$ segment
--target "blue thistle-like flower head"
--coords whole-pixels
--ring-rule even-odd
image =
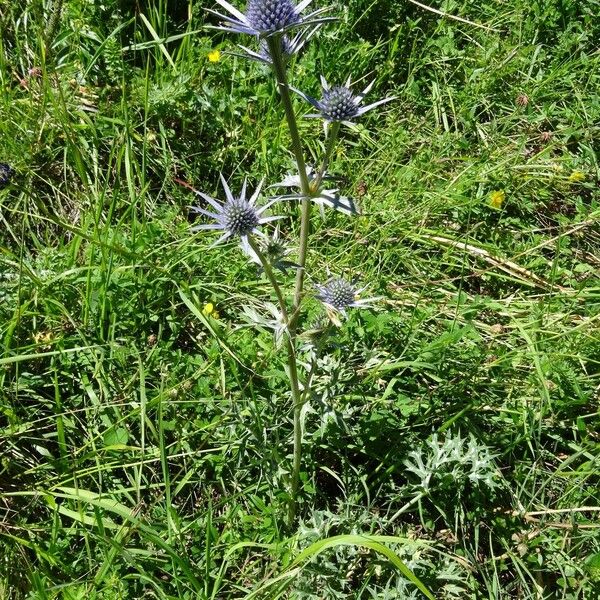
[[[341,278],[334,278],[324,285],[318,287],[319,294],[316,296],[324,303],[339,311],[343,310],[353,305],[356,300],[356,291],[354,286],[349,282]]]
[[[288,35],[283,35],[279,40],[282,57],[286,61],[297,52],[304,43],[302,40],[302,31],[292,39]],[[260,43],[259,54],[263,62],[270,64],[273,62],[267,41],[264,38]]]
[[[359,296],[365,288],[357,289],[354,284],[342,278],[332,278],[325,284],[316,286],[317,293],[316,297],[324,303],[326,307],[340,313],[345,314],[346,309],[351,308],[362,308],[369,307],[370,304],[380,298],[359,299]]]
[[[300,21],[300,17],[293,3],[289,0],[249,0],[246,12],[246,18],[251,26],[257,31],[263,33],[270,33],[287,29],[294,26]]]
[[[196,206],[191,208],[192,212],[198,213],[213,219],[215,223],[195,225],[192,231],[205,230],[217,230],[223,232],[220,238],[210,246],[212,247],[232,237],[239,237],[245,251],[249,247],[248,236],[252,234],[257,234],[266,237],[257,227],[281,218],[277,216],[264,217],[263,214],[278,198],[271,201],[259,208],[255,205],[261,191],[262,181],[250,198],[246,198],[247,183],[245,179],[240,196],[234,196],[222,174],[221,180],[226,197],[226,202],[221,204],[211,197],[201,192],[195,192],[201,197],[213,208],[215,212]]]
[[[304,16],[300,14],[313,0],[303,0],[296,5],[292,0],[248,0],[247,8],[245,13],[241,12],[226,0],[214,0],[229,14],[222,14],[211,9],[206,9],[223,20],[223,24],[212,28],[235,33],[243,33],[260,37],[265,37],[284,33],[294,28],[310,26],[317,26],[336,19],[320,16],[329,9],[327,8],[318,9]]]
[[[324,118],[329,121],[336,122],[348,121],[356,117],[359,110],[355,101],[355,97],[350,89],[344,86],[334,86],[333,88],[324,90],[321,102],[321,111]]]
[[[339,85],[330,88],[324,77],[321,77],[323,91],[322,100],[317,100],[299,90],[291,88],[320,112],[306,116],[311,117],[322,118],[328,122],[340,122],[345,124],[352,125],[352,121],[374,108],[395,99],[394,97],[386,98],[365,106],[361,106],[363,99],[373,87],[374,81],[369,84],[361,93],[355,95],[350,88],[351,82],[350,77],[347,81],[345,85]]]
[[[257,209],[253,206],[249,204],[245,198],[234,198],[230,201],[227,201],[223,207],[221,216],[224,226],[232,235],[237,236],[249,235],[259,224],[260,218]]]

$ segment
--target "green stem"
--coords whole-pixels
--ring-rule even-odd
[[[341,124],[340,122],[333,122],[328,136],[326,148],[321,167],[313,183],[313,186],[315,190],[319,189],[328,167],[331,156],[337,140]]]
[[[297,164],[301,187],[302,194],[310,195],[310,184],[306,171],[306,167],[295,113],[293,108],[287,76],[286,67],[281,48],[281,36],[271,36],[266,38],[270,55],[272,60],[272,68],[277,82],[280,95],[284,109],[292,143],[291,148]]]
[[[422,491],[414,497],[402,507],[387,521],[390,523],[394,521],[402,514],[427,495],[427,492]]]
[[[301,192],[303,196],[301,212],[301,228],[300,232],[298,266],[296,276],[293,307],[292,312],[294,314],[301,303],[304,283],[304,277],[308,246],[308,240],[310,227],[311,199],[311,187],[306,170],[306,165],[303,154],[301,141],[290,95],[285,63],[281,48],[281,36],[272,36],[267,38],[267,42],[272,61],[272,66],[277,82],[291,138],[291,148],[296,160],[300,182]],[[295,329],[295,320],[289,325],[292,333]]]
[[[291,481],[290,500],[288,515],[288,525],[291,529],[296,519],[297,505],[297,497],[299,486],[301,465],[302,439],[301,411],[303,402],[302,401],[298,377],[296,356],[292,339],[288,338],[287,344],[288,356],[288,365],[292,390],[293,408],[293,460]]]
[[[248,236],[248,243],[259,259],[267,277],[276,295],[286,327],[289,323],[289,318],[286,305],[285,300],[270,263],[263,254],[256,242],[251,236]]]
[[[298,268],[296,273],[296,277],[294,295],[294,301],[293,305],[295,314],[300,305],[302,299],[304,283],[305,268],[308,248],[308,240],[310,229],[310,219],[312,204],[310,198],[305,197],[302,199],[301,214],[301,226],[299,243]],[[295,331],[296,321],[291,324]]]
[[[303,196],[301,211],[301,224],[299,246],[298,268],[297,268],[293,303],[291,312],[294,316],[290,321],[286,318],[289,336],[286,337],[287,356],[293,403],[293,461],[291,479],[291,494],[288,517],[288,525],[291,529],[295,521],[297,509],[297,496],[299,487],[301,463],[301,449],[302,439],[301,416],[302,399],[300,390],[295,349],[296,323],[303,292],[305,268],[307,256],[310,225],[311,201],[311,187],[307,172],[297,123],[290,94],[285,62],[281,48],[281,35],[267,37],[267,42],[272,61],[272,66],[283,105],[291,139],[291,146],[297,165],[301,191]]]
[[[287,362],[291,388],[293,405],[294,440],[293,445],[293,462],[290,489],[290,501],[288,515],[288,525],[291,529],[295,521],[297,509],[297,496],[299,485],[299,477],[301,465],[301,446],[302,440],[301,417],[301,409],[303,400],[299,382],[298,371],[294,342],[295,336],[289,329],[289,317],[285,301],[271,265],[260,249],[255,240],[250,236],[248,236],[249,245],[256,254],[277,297],[284,321],[288,329],[288,335],[285,335],[287,356]]]

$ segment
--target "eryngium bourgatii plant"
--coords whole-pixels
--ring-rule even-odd
[[[232,33],[244,34],[255,37],[255,49],[240,45],[243,56],[270,66],[276,82],[288,125],[297,171],[271,187],[295,188],[293,193],[275,197],[265,203],[257,203],[263,183],[246,199],[246,181],[238,195],[232,193],[225,179],[221,176],[225,199],[223,204],[203,193],[197,192],[207,205],[194,207],[193,211],[207,218],[211,221],[195,226],[194,230],[215,230],[221,234],[213,246],[232,238],[240,240],[242,248],[254,263],[259,264],[270,283],[277,299],[277,305],[265,301],[266,316],[258,325],[274,330],[277,342],[285,345],[291,390],[294,431],[293,459],[289,484],[289,505],[288,522],[291,527],[296,520],[302,443],[301,409],[309,398],[315,363],[311,364],[306,372],[301,373],[299,355],[306,351],[309,357],[315,356],[315,340],[319,333],[332,325],[340,325],[339,316],[345,317],[348,309],[365,307],[375,299],[361,300],[358,295],[363,291],[344,278],[334,277],[316,287],[312,296],[321,302],[327,318],[316,330],[307,324],[304,334],[300,330],[305,294],[305,267],[307,259],[312,204],[335,209],[349,215],[358,214],[355,202],[327,185],[333,179],[326,172],[342,125],[352,126],[354,120],[366,112],[392,99],[388,98],[363,106],[363,99],[371,90],[373,82],[359,93],[352,92],[350,78],[343,84],[330,86],[322,76],[322,99],[317,100],[289,85],[287,71],[292,59],[315,35],[322,25],[336,20],[327,15],[329,8],[307,10],[313,0],[303,0],[296,4],[291,0],[248,0],[244,12],[225,0],[215,0],[221,10],[207,9],[220,20],[210,28]],[[316,109],[318,113],[310,116],[323,119],[327,138],[324,153],[317,168],[306,164],[290,93],[292,89]],[[290,251],[280,248],[279,228],[270,237],[261,229],[280,217],[262,215],[273,204],[284,200],[295,200],[301,203],[300,235],[296,261],[282,260]],[[285,293],[276,274],[277,269],[295,269],[295,283],[293,292]],[[259,319],[257,311],[249,307],[245,312],[246,317]],[[313,340],[311,350],[307,351],[306,338]],[[258,236],[265,238],[266,242],[260,243]],[[278,252],[271,251],[275,244]]]

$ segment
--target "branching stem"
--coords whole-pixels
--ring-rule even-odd
[[[291,529],[296,521],[297,505],[297,497],[300,479],[302,440],[302,425],[301,420],[302,400],[298,377],[296,356],[293,339],[287,337],[288,366],[292,392],[293,406],[293,459],[291,485],[291,497],[288,512],[288,525]]]
[[[271,36],[266,38],[272,61],[273,72],[276,78],[290,133],[292,150],[297,164],[302,196],[303,195],[301,211],[301,228],[300,232],[298,266],[296,274],[294,297],[292,313],[295,313],[302,299],[303,292],[305,268],[307,255],[310,224],[311,202],[311,187],[308,177],[297,122],[290,95],[285,64],[281,47],[281,36]],[[291,325],[292,332],[295,328],[295,321]]]
[[[286,327],[289,323],[289,318],[285,300],[270,263],[267,258],[263,254],[255,240],[252,236],[248,236],[248,241],[250,246],[258,258],[273,289],[277,297],[278,302]]]
[[[289,314],[280,289],[268,260],[261,254],[255,242],[251,239],[251,246],[258,256],[277,296],[287,328],[286,341],[288,371],[291,386],[293,405],[293,460],[290,489],[291,494],[288,517],[288,524],[290,528],[295,524],[297,509],[297,497],[300,481],[302,432],[301,411],[308,394],[306,389],[303,395],[300,390],[295,346],[296,334],[296,326],[302,300],[310,229],[310,221],[312,202],[311,196],[317,192],[325,175],[339,131],[340,123],[333,123],[329,132],[325,153],[321,166],[312,185],[308,175],[295,113],[293,107],[281,43],[281,35],[275,35],[266,38],[272,62],[272,67],[284,109],[291,140],[291,146],[297,165],[302,197],[298,265],[292,306]],[[311,372],[309,380],[313,377]]]

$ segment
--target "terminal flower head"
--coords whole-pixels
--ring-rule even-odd
[[[315,25],[334,20],[333,18],[320,16],[329,9],[325,8],[316,10],[304,16],[300,14],[313,0],[303,0],[296,6],[292,0],[248,0],[246,12],[242,12],[225,0],[215,0],[229,14],[222,14],[211,9],[206,9],[223,20],[223,24],[214,28],[233,33],[242,33],[264,37],[286,32],[294,28]]]
[[[330,87],[324,77],[321,75],[321,82],[323,91],[321,100],[317,100],[299,90],[293,89],[297,93],[319,111],[319,113],[307,115],[308,117],[321,118],[328,122],[339,122],[352,125],[352,121],[361,116],[373,108],[395,99],[394,97],[386,98],[365,106],[361,106],[363,99],[367,95],[374,85],[374,80],[360,93],[355,95],[350,88],[351,82],[349,77],[345,85]]]
[[[195,192],[213,207],[214,212],[195,206],[191,208],[192,212],[198,213],[215,220],[215,223],[195,225],[192,229],[193,231],[204,230],[214,230],[221,231],[222,235],[210,246],[213,247],[232,237],[240,237],[243,247],[248,247],[248,236],[252,234],[264,235],[258,228],[259,226],[281,218],[277,216],[263,217],[263,213],[276,201],[274,200],[259,208],[255,205],[262,187],[262,181],[250,198],[246,199],[247,180],[245,180],[239,197],[233,195],[224,177],[221,174],[221,180],[226,197],[225,203],[221,204],[211,197],[201,192]]]

